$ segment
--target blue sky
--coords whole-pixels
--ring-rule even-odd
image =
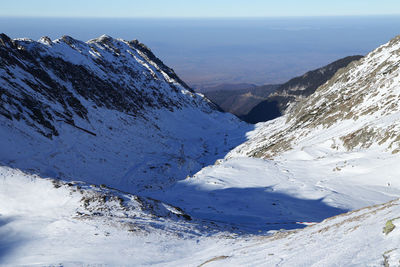
[[[9,0],[5,0],[1,2],[0,16],[58,17],[127,17],[131,18],[154,17],[259,17],[282,16],[325,16],[348,15],[389,15],[400,14],[400,0],[111,0],[21,0],[15,1]]]

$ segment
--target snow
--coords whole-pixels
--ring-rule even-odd
[[[282,266],[379,266],[384,264],[384,254],[395,267],[398,263],[400,242],[399,237],[400,231],[397,229],[386,235],[381,231],[387,220],[391,219],[399,214],[399,201],[388,203],[332,218],[321,223],[295,232],[284,233],[265,238],[260,238],[245,247],[233,248],[230,252],[222,250],[220,255],[227,255],[227,258],[210,264],[207,266],[247,266],[266,265],[271,266],[275,265]],[[396,225],[400,224],[398,220]]]

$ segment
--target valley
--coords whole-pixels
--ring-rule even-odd
[[[395,38],[363,57],[348,61],[313,91],[292,102],[282,116],[266,122],[248,124],[231,114],[223,112],[208,99],[190,88],[143,44],[136,40],[130,41],[104,36],[83,42],[67,36],[54,40],[44,37],[37,41],[26,39],[12,39],[3,34],[0,39],[0,264],[40,266],[122,265],[189,266],[332,266],[336,265],[369,266],[396,266],[400,259],[400,235],[399,124],[400,74],[399,65],[400,37]]]

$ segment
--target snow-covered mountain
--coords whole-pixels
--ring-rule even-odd
[[[53,41],[43,37],[39,42],[28,40],[12,40],[2,35],[0,54],[5,59],[0,66],[2,110],[0,124],[0,264],[49,266],[60,265],[70,266],[91,265],[227,266],[397,266],[400,260],[399,215],[400,180],[399,125],[400,72],[398,65],[400,54],[400,37],[394,39],[338,73],[314,93],[282,117],[266,123],[259,123],[254,130],[231,115],[219,112],[205,98],[192,92],[146,48],[139,43],[113,39],[106,36],[84,43],[66,37]]]
[[[400,109],[399,105],[400,93],[400,73],[399,64],[400,36],[373,51],[359,61],[353,62],[346,68],[342,69],[329,81],[317,89],[315,93],[300,103],[285,116],[274,121],[258,125],[257,129],[250,134],[250,140],[235,149],[232,154],[236,154],[267,158],[274,157],[283,153],[295,150],[304,151],[311,149],[315,151],[319,148],[327,148],[331,153],[346,151],[359,151],[376,149],[380,151],[396,154],[400,151],[400,141],[398,137],[400,133]],[[322,156],[317,154],[313,156],[317,158]]]
[[[126,41],[103,36],[85,43],[66,36],[53,41],[46,37],[41,38],[38,42],[26,39],[13,40],[2,33],[0,37],[0,152],[0,162],[4,165],[17,168],[44,176],[67,180],[72,179],[107,185],[132,192],[145,189],[158,189],[195,172],[225,155],[227,151],[244,140],[244,133],[248,127],[233,116],[219,112],[212,103],[201,95],[195,93],[169,68],[144,45],[136,41]]]

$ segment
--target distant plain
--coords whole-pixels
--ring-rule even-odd
[[[195,88],[208,87],[223,83],[275,84],[284,82],[309,70],[317,68],[348,55],[365,54],[399,34],[400,24],[400,16],[365,16],[361,17],[320,17],[225,19],[100,19],[70,18],[0,18],[0,30],[13,38],[26,37],[36,40],[42,36],[46,35],[53,39],[66,35],[85,41],[106,34],[116,38],[137,39],[152,49],[166,64],[174,69],[180,77]]]

